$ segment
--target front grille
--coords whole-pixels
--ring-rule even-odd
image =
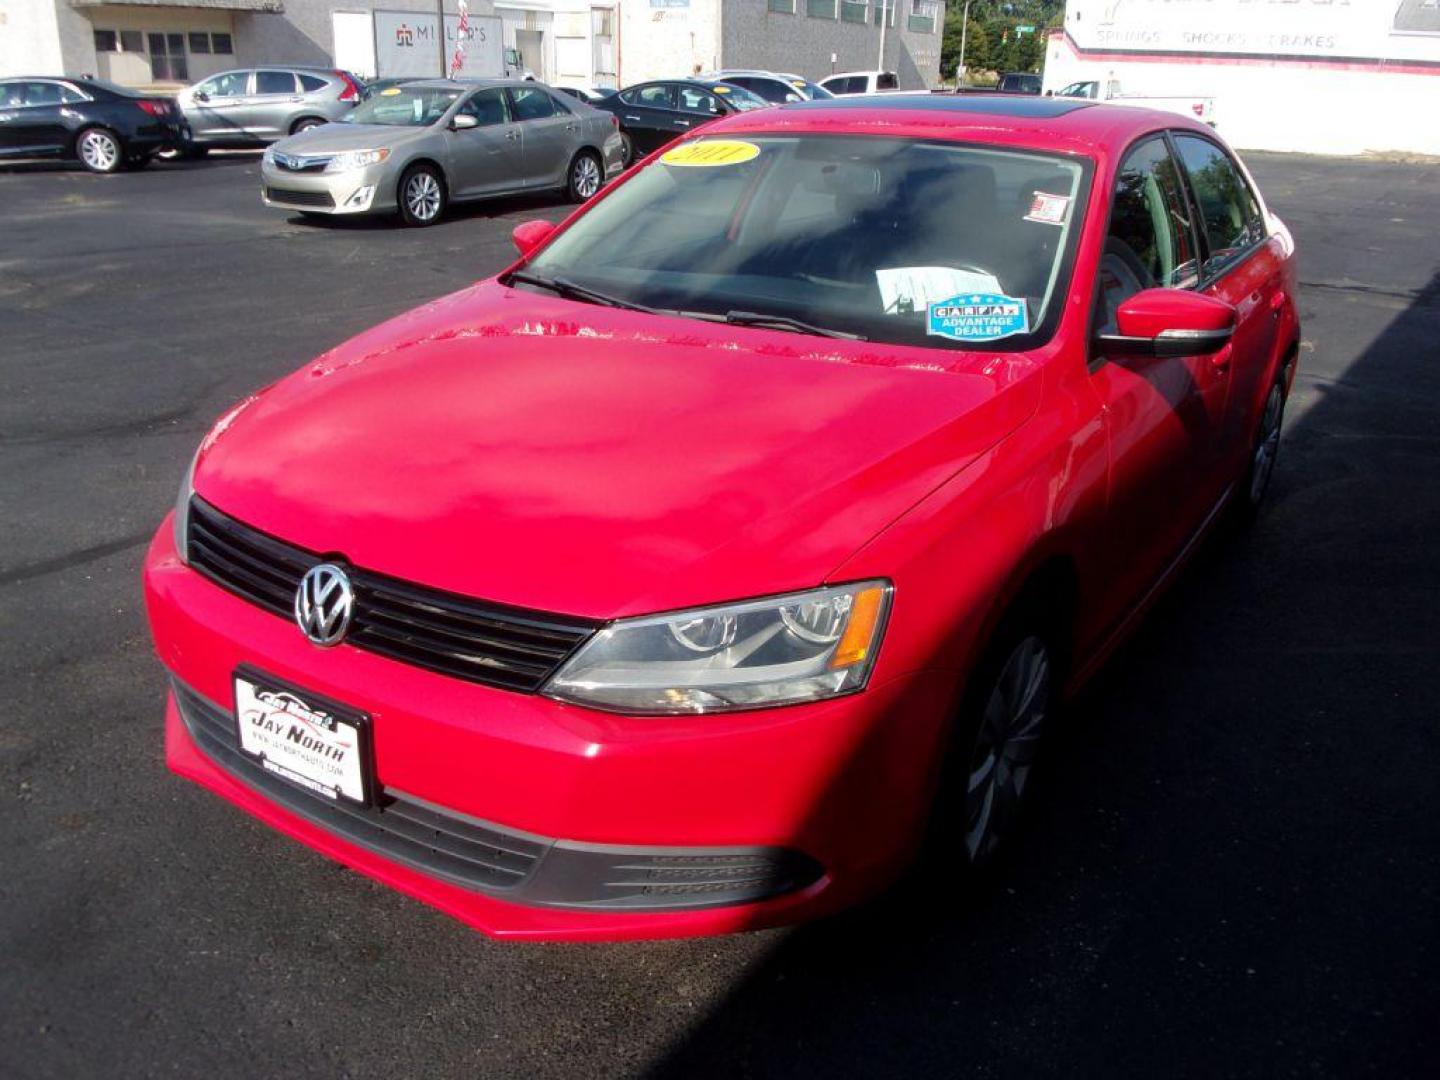
[[[322,208],[334,208],[334,200],[330,193],[322,191],[318,192],[266,187],[266,196],[270,201],[299,206]]]
[[[597,621],[535,613],[487,603],[415,585],[359,568],[347,568],[356,601],[347,643],[412,665],[473,682],[533,694],[600,625]],[[309,568],[326,559],[240,523],[197,497],[191,503],[186,547],[189,564],[226,589],[285,619],[293,618],[294,598],[301,578]]]
[[[178,709],[191,736],[212,760],[288,810],[363,847],[454,884],[491,891],[508,891],[519,887],[531,874],[549,844],[486,826],[454,814],[444,813],[389,790],[372,808],[322,799],[268,772],[240,750],[234,718],[176,680],[173,684]]]

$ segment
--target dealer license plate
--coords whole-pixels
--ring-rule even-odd
[[[344,799],[364,804],[369,802],[368,717],[270,679],[254,671],[243,670],[234,675],[235,699],[240,748],[267,770],[330,800]]]

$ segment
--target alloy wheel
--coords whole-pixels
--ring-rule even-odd
[[[427,171],[422,171],[414,174],[408,181],[405,188],[405,199],[408,210],[415,219],[422,222],[428,222],[434,219],[439,211],[442,197],[439,182],[433,174]]]
[[[1257,505],[1261,502],[1270,481],[1278,454],[1281,432],[1284,402],[1283,392],[1278,382],[1271,390],[1266,400],[1251,469],[1249,497],[1251,505]]]
[[[572,186],[576,194],[582,199],[589,199],[598,191],[601,183],[601,175],[599,165],[594,158],[586,154],[577,158],[573,171]]]
[[[120,159],[120,148],[116,139],[107,132],[100,130],[88,130],[81,135],[77,148],[83,164],[92,171],[101,172],[112,172],[117,166]]]
[[[1029,780],[1049,704],[1052,664],[1049,649],[1041,638],[1032,635],[1021,639],[1004,662],[987,698],[969,764],[965,806],[966,816],[965,841],[971,864],[981,863],[993,853],[1014,820]]]

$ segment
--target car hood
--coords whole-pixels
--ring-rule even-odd
[[[274,144],[274,149],[288,153],[315,153],[378,148],[394,148],[413,141],[421,140],[434,132],[433,126],[417,127],[332,122],[317,126],[280,140]]]
[[[1039,400],[1039,365],[1028,358],[885,346],[632,313],[512,289],[490,282],[462,291],[368,331],[235,407],[206,437],[194,474],[198,495],[247,524],[321,554],[439,589],[545,611],[607,618],[814,586],[891,521],[1026,420]]]

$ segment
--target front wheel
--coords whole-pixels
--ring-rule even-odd
[[[103,174],[113,173],[119,169],[124,160],[124,153],[117,136],[104,128],[88,128],[79,135],[76,141],[76,154],[83,167],[92,172]]]
[[[444,210],[446,199],[443,179],[434,167],[427,165],[417,165],[407,170],[400,180],[398,198],[400,214],[404,224],[416,227],[430,226],[439,219]]]
[[[568,176],[568,195],[571,202],[585,202],[596,194],[600,188],[603,175],[599,160],[592,152],[580,152],[572,161]]]

